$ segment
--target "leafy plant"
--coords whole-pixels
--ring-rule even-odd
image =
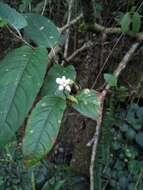
[[[120,23],[121,24],[121,28],[123,32],[127,33],[129,31],[129,27],[131,22],[130,13],[126,13],[123,17]]]
[[[109,47],[113,44],[107,42],[116,34],[123,32],[126,36],[134,37],[140,40],[140,30],[142,26],[141,20],[142,4],[135,8],[135,2],[110,1],[107,11],[109,15],[106,15],[106,9],[107,2],[92,1],[95,5],[90,4],[89,11],[81,5],[89,1],[74,1],[74,7],[66,0],[51,0],[43,1],[21,0],[20,2],[14,1],[10,1],[11,7],[5,3],[0,3],[0,26],[2,37],[10,38],[13,35],[11,42],[4,54],[0,52],[1,61],[0,62],[0,168],[0,190],[38,190],[36,189],[46,190],[75,189],[73,190],[88,189],[82,187],[85,178],[80,176],[75,176],[70,169],[69,165],[63,169],[60,164],[69,163],[73,153],[73,149],[70,153],[69,159],[65,161],[64,148],[60,148],[58,136],[62,122],[70,115],[68,110],[75,110],[83,115],[80,132],[85,132],[91,129],[86,127],[86,121],[98,119],[100,107],[104,105],[103,118],[100,138],[96,154],[95,167],[95,189],[99,190],[104,189],[119,190],[123,189],[132,190],[138,190],[143,189],[143,167],[142,155],[143,145],[143,108],[134,103],[116,113],[115,108],[117,108],[122,100],[126,101],[127,89],[122,86],[118,87],[118,83],[117,79],[114,75],[107,73],[104,74],[104,78],[107,85],[111,87],[104,102],[100,102],[102,96],[93,89],[83,89],[76,83],[76,77],[80,83],[80,77],[76,75],[76,70],[79,72],[83,69],[77,64],[75,69],[70,59],[75,56],[78,56],[83,50],[88,52],[88,60],[90,63],[90,58],[99,47],[103,50],[92,57],[97,62],[104,62],[103,54],[107,54],[111,50],[108,57],[116,59],[114,53],[121,56],[121,52],[117,50],[116,45],[124,46],[125,52],[128,45],[120,43],[120,38],[112,49]],[[69,54],[71,46],[75,48],[83,44],[83,37],[86,30],[90,30],[86,39],[93,39],[93,43],[91,47],[89,46],[77,49],[68,60],[65,56],[66,52],[56,53],[63,46],[64,38],[67,38],[66,45],[69,45]],[[85,77],[81,76],[83,81],[89,81],[92,68],[96,64],[89,64],[88,62],[83,64]],[[93,26],[86,23],[86,15],[90,14],[93,5],[93,14],[96,18],[90,19],[96,22]],[[76,129],[73,137],[74,141],[72,147],[78,142],[78,138],[81,133]],[[56,17],[60,27],[64,24],[60,20],[67,21],[67,24],[60,30],[53,21],[51,21]],[[117,20],[120,27],[114,27],[114,20],[113,15],[120,15]],[[97,31],[106,34],[98,38],[90,33]],[[80,23],[84,22],[84,28],[80,34],[77,30]],[[64,28],[69,27],[76,22],[78,26],[70,28],[61,34]],[[96,65],[96,71],[100,71],[102,64]],[[128,59],[133,52],[129,50]],[[80,151],[87,150],[84,146]],[[81,8],[83,8],[83,17],[81,14]],[[111,10],[118,10],[113,14]],[[55,59],[50,58],[52,53]],[[55,147],[54,151],[50,154],[53,147]],[[61,151],[62,156],[57,153]],[[93,129],[96,130],[96,123]],[[125,15],[123,12],[127,8]],[[92,153],[89,149],[88,154]],[[99,80],[99,89],[101,84]],[[80,62],[83,58],[81,55]],[[59,58],[63,59],[58,62]],[[17,10],[13,8],[17,6]],[[78,18],[82,18],[80,22]],[[116,94],[118,99],[115,98]],[[91,141],[87,144],[90,145]]]
[[[111,129],[111,131],[113,138],[113,142],[110,148],[110,156],[109,163],[107,164],[105,170],[104,168],[103,178],[106,178],[109,184],[109,186],[111,190],[116,188],[121,189],[141,189],[143,184],[142,180],[142,176],[140,180],[139,178],[139,174],[140,176],[142,172],[142,161],[141,157],[142,153],[142,127],[137,129],[138,128],[134,129],[134,124],[138,119],[136,113],[140,110],[142,110],[142,107],[140,107],[136,104],[132,104],[128,109],[126,114],[128,119],[126,123],[125,116],[126,118],[125,114],[124,117],[119,117],[123,121],[119,123],[121,124],[116,124],[119,122],[117,122],[119,118],[115,117],[115,121],[112,122],[115,123]],[[143,126],[143,122],[140,122],[141,126]],[[139,179],[139,183],[137,182]],[[138,146],[139,144],[140,148]]]
[[[126,15],[125,13],[120,22],[120,23],[122,31],[122,32],[127,33],[131,34],[129,35],[134,35],[140,31],[141,23],[141,17],[139,13],[134,11],[135,12],[129,11],[131,12],[127,12]]]
[[[54,143],[59,131],[59,129],[61,122],[62,116],[66,106],[65,103],[64,99],[54,96],[56,97],[47,97],[49,96],[45,97],[38,103],[36,107],[32,113],[28,123],[27,126],[25,137],[23,143],[23,150],[25,157],[33,163],[40,160],[43,157],[50,151],[53,146]]]
[[[38,48],[34,50],[26,46],[24,46],[15,50],[7,55],[5,59],[1,62],[0,71],[1,76],[0,77],[0,108],[1,112],[0,117],[0,123],[1,121],[0,130],[1,130],[0,137],[1,147],[9,141],[14,135],[16,131],[22,124],[28,112],[31,107],[36,96],[42,84],[44,75],[46,71],[46,68],[48,61],[46,50]]]
[[[104,76],[105,81],[112,87],[117,87],[117,79],[114,75],[107,73],[105,73]]]
[[[82,91],[76,96],[75,96],[77,103],[76,101],[74,105],[73,103],[73,107],[78,111],[84,115],[92,119],[94,119],[98,118],[98,115],[100,103],[98,100],[98,97],[95,91],[93,90],[86,89]]]
[[[17,130],[23,125],[26,118],[27,118],[25,135],[23,139],[23,151],[26,162],[29,165],[33,165],[39,161],[52,149],[58,134],[64,111],[66,109],[66,105],[71,106],[84,115],[93,119],[98,118],[98,111],[100,103],[95,91],[87,89],[83,90],[76,95],[72,95],[71,89],[73,84],[75,83],[76,73],[73,66],[64,67],[60,65],[54,65],[50,70],[48,74],[48,80],[44,86],[44,92],[42,89],[43,96],[40,101],[35,101],[38,94],[43,84],[48,64],[48,53],[46,48],[53,48],[60,43],[60,34],[58,29],[53,22],[45,17],[32,13],[22,15],[15,10],[11,8],[6,4],[0,3],[0,15],[11,27],[17,31],[20,36],[20,39],[28,45],[16,49],[8,54],[1,63],[0,68],[0,136],[0,143],[2,148],[14,137]],[[39,47],[32,47],[21,34],[19,30],[24,28],[24,32],[29,40],[31,40]]]
[[[60,93],[60,91],[58,89],[58,84],[54,81],[56,81],[56,78],[58,78],[62,76],[66,76],[64,77],[69,78],[74,81],[76,78],[76,72],[73,66],[72,65],[65,67],[58,64],[54,64],[56,65],[52,65],[54,66],[49,70],[47,79],[45,79],[44,84],[41,90],[41,96],[44,96],[48,94],[49,95],[54,95],[52,94],[56,95]]]

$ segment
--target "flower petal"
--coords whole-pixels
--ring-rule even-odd
[[[68,84],[65,88],[67,91],[71,92],[71,88]]]
[[[61,91],[65,89],[64,88],[61,84],[59,87],[60,92]]]
[[[56,83],[59,84],[61,83],[61,78],[56,78]]]
[[[63,75],[61,79],[64,81],[66,80],[66,77],[64,76]]]

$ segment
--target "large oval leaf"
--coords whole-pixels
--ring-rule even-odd
[[[73,106],[73,108],[74,108],[83,115],[95,120],[97,119],[99,113],[100,103],[99,99],[95,90],[93,90],[85,89],[81,91],[80,94],[79,94],[75,97],[77,100],[77,102],[71,106]]]
[[[132,30],[133,34],[135,34],[139,32],[141,25],[141,17],[138,12],[134,12],[134,13],[132,17]]]
[[[19,29],[23,28],[27,25],[27,21],[25,20],[24,16],[23,16],[14,9],[10,7],[6,4],[2,3],[0,3],[0,17],[3,19],[9,24],[13,27],[17,29]]]
[[[49,96],[45,97],[38,103],[36,107],[33,111],[28,122],[28,125],[26,129],[26,132],[23,143],[23,152],[26,159],[30,165],[35,163],[38,161],[51,150],[52,147],[58,134],[63,114],[64,110],[65,110],[66,106],[65,100],[59,97],[53,96],[55,97],[47,97]]]
[[[41,91],[41,94],[42,96],[47,95],[54,95],[52,94],[56,95],[60,93],[58,89],[58,84],[56,82],[56,78],[61,78],[63,76],[72,80],[75,80],[76,76],[76,72],[73,66],[72,65],[65,67],[61,66],[63,65],[55,64],[50,70],[48,73],[48,76],[46,81],[45,79],[44,85]]]
[[[33,50],[30,48],[25,46],[15,50],[7,55],[5,59],[0,63],[0,146],[1,146],[7,143],[15,133],[22,123],[32,104],[42,84],[48,61],[48,57],[46,49],[39,49]]]
[[[125,13],[127,14],[124,14],[123,18],[121,20],[120,25],[121,23],[121,28],[122,32],[127,33],[128,32],[130,28],[129,28],[131,21],[131,17],[129,12]]]
[[[60,42],[60,34],[57,28],[52,21],[43,16],[38,15],[33,13],[30,13],[25,15],[26,19],[27,19],[28,25],[24,30],[27,36],[32,40],[39,46],[42,46],[47,48],[51,48],[53,47]]]

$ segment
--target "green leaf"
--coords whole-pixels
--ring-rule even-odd
[[[46,71],[46,67],[48,62],[48,57],[47,52],[44,48],[40,48],[33,50],[30,48],[25,46],[20,48],[16,49],[7,55],[4,60],[0,64],[0,146],[5,145],[14,135],[16,131],[22,124],[28,112],[31,107],[34,100],[42,84],[44,76]]]
[[[19,7],[19,11],[22,12],[26,11],[26,9],[28,6],[32,1],[33,0],[22,0],[22,1]]]
[[[116,141],[112,144],[113,151],[114,149],[115,151],[121,148],[121,143]]]
[[[6,24],[6,23],[0,16],[0,27],[4,27]]]
[[[136,184],[134,183],[130,183],[128,187],[129,190],[135,190],[136,186]]]
[[[120,130],[123,132],[127,132],[129,129],[129,125],[125,123],[124,124],[120,126]]]
[[[138,174],[140,171],[142,167],[142,162],[136,160],[132,160],[128,162],[128,169],[130,173],[134,174]]]
[[[128,140],[133,140],[135,138],[136,134],[135,130],[134,130],[131,128],[129,128],[126,132],[126,136]]]
[[[138,12],[134,12],[133,16],[132,17],[132,30],[133,34],[135,34],[139,32],[141,25],[141,18]]]
[[[21,29],[25,27],[27,25],[27,21],[25,20],[24,16],[23,16],[14,9],[10,7],[6,4],[2,3],[0,3],[0,17],[10,25],[15,28],[17,29]]]
[[[128,186],[129,181],[128,178],[126,176],[123,176],[119,178],[119,184],[121,188],[129,187]]]
[[[45,47],[47,48],[51,48],[58,44],[60,41],[60,34],[57,28],[52,21],[43,16],[37,15],[39,14],[30,13],[29,14],[25,14],[25,18],[27,19],[28,25],[24,30],[27,36],[32,40],[39,46]]]
[[[105,73],[104,76],[105,81],[112,87],[116,87],[117,85],[117,79],[113,74]]]
[[[139,130],[142,128],[142,125],[138,123],[134,123],[132,126],[134,129]]]
[[[52,94],[58,95],[60,93],[58,89],[58,84],[56,82],[56,78],[61,78],[62,76],[66,76],[65,77],[70,79],[74,81],[76,77],[76,72],[73,66],[72,65],[65,67],[62,66],[58,64],[55,64],[50,70],[48,73],[48,77],[46,81],[45,79],[44,85],[41,91],[41,94],[42,96],[47,95],[54,95]]]
[[[121,28],[122,32],[127,33],[128,32],[130,28],[129,29],[131,21],[131,17],[129,12],[127,12],[122,18],[120,22],[121,26]]]
[[[131,124],[132,127],[137,130],[141,129],[143,122],[143,108],[138,106],[137,104],[132,104],[129,109],[128,113],[127,114],[127,120],[129,124]]]
[[[42,190],[60,190],[63,186],[65,184],[65,180],[61,180],[57,181],[52,185],[51,186],[49,181],[50,180],[48,180],[43,187]],[[54,178],[54,180],[55,180],[55,179]]]
[[[141,132],[136,135],[136,140],[137,144],[139,144],[142,148],[143,146],[143,133]]]
[[[99,99],[95,90],[83,89],[85,90],[83,90],[76,96],[74,97],[77,99],[78,103],[73,104],[72,107],[74,108],[83,115],[95,120],[97,119],[99,113],[100,103]]]
[[[124,152],[125,150],[125,156],[131,159],[136,159],[134,158],[138,156],[138,153],[136,149],[132,147],[129,147],[125,148]]]
[[[139,108],[140,107],[136,104],[135,103],[131,104],[131,106],[129,108],[127,115],[127,119],[128,123],[132,124],[136,123],[136,119],[139,119],[137,118],[139,117],[135,118],[137,117],[135,116],[137,111]]]
[[[33,1],[31,0],[22,0],[22,2],[23,4],[27,5]]]
[[[54,144],[58,134],[64,110],[65,110],[66,106],[65,100],[59,97],[53,96],[46,96],[40,101],[32,112],[31,116],[30,116],[26,130],[26,133],[23,142],[23,150],[24,156],[27,161],[28,165],[32,165],[38,161],[50,151]]]

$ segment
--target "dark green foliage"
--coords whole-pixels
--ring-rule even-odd
[[[27,24],[27,22],[25,18],[23,17],[25,16],[23,16],[14,9],[5,4],[1,3],[0,4],[0,17],[7,23],[12,27],[16,29],[20,29],[24,28]]]
[[[114,75],[107,73],[105,73],[104,76],[104,78],[107,84],[109,84],[109,86],[113,87],[117,87],[117,79]]]
[[[42,48],[37,48],[34,50],[27,46],[23,46],[25,47],[18,48],[8,54],[2,62],[1,60],[0,69],[0,125],[0,146],[2,147],[8,142],[9,142],[14,135],[17,130],[22,124],[36,97],[38,92],[39,91],[43,81],[48,61],[47,51]]]
[[[41,47],[52,48],[59,44],[60,40],[60,34],[57,28],[54,23],[45,17],[37,14],[31,13],[27,14],[25,14],[25,17],[28,23],[27,27],[24,28],[24,30],[27,36],[37,45]]]
[[[95,188],[98,190],[102,190],[102,189],[104,185],[104,181],[102,177],[104,176],[104,172],[109,169],[107,168],[110,160],[110,149],[112,140],[112,136],[110,127],[113,121],[113,116],[114,108],[112,104],[112,100],[111,99],[110,108],[105,109],[105,113],[102,128],[101,135],[101,139],[98,146],[97,155],[95,165]]]
[[[102,127],[101,138],[99,143],[95,165],[95,186],[97,190],[107,189],[114,190],[120,190],[124,189],[129,190],[141,190],[143,183],[143,162],[142,158],[143,138],[143,131],[142,133],[143,125],[143,120],[142,114],[143,109],[136,104],[133,104],[127,108],[125,115],[120,112],[125,112],[125,110],[120,109],[117,115],[114,108],[115,104],[114,97],[111,97],[109,103],[110,101],[110,108],[105,111],[104,119]],[[141,127],[134,127],[138,125]]]
[[[59,131],[62,118],[64,111],[66,107],[65,100],[59,97],[53,96],[46,96],[41,100],[33,110],[28,122],[26,130],[26,133],[23,142],[23,152],[28,165],[32,165],[43,158],[51,149],[53,146],[56,140]]]
[[[31,181],[30,176],[27,171],[25,167],[24,167],[22,154],[20,146],[16,145],[15,141],[14,143],[9,146],[7,146],[5,150],[1,151],[0,160],[0,189],[3,190],[10,190],[18,188],[16,189],[20,190],[30,190],[31,188]]]
[[[128,12],[125,14],[124,15],[121,20],[120,23],[122,31],[122,32],[127,33],[131,34],[129,35],[134,35],[140,31],[141,25],[141,16],[138,12],[134,12],[130,11],[132,12]]]
[[[110,152],[110,160],[105,170],[104,169],[105,173],[103,173],[103,177],[107,179],[108,186],[109,186],[111,190],[113,190],[117,188],[119,190],[125,189],[130,190],[134,189],[138,190],[142,189],[143,183],[142,173],[143,169],[142,151],[143,133],[142,131],[143,127],[142,117],[139,115],[142,115],[141,111],[143,107],[139,107],[137,104],[133,104],[128,108],[127,117],[127,122],[126,122],[124,117],[120,117],[121,121],[122,119],[122,124],[118,125],[116,124],[116,120],[120,119],[116,117],[115,124],[116,125],[113,125],[111,134],[113,138],[112,144]],[[139,124],[142,126],[138,128],[134,128],[134,127],[137,122]]]

